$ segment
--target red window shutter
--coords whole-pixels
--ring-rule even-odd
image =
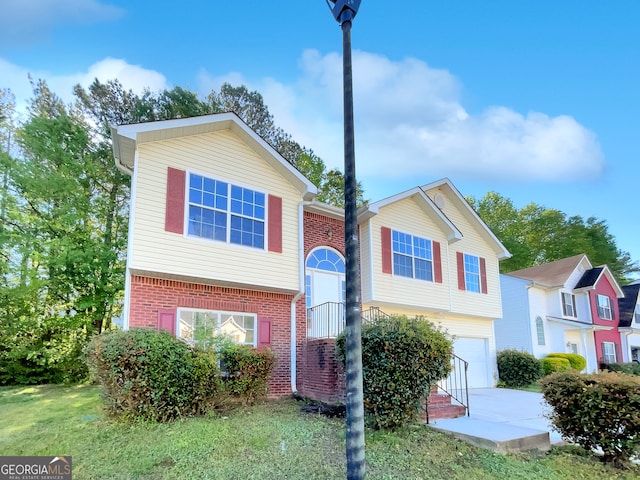
[[[442,276],[442,271],[441,250],[441,246],[439,242],[432,241],[433,251],[434,276],[434,281],[437,283],[443,283]]]
[[[391,230],[386,227],[381,227],[382,256],[382,269],[383,273],[392,274],[392,255],[391,234]]]
[[[481,290],[483,294],[487,294],[488,291],[487,288],[486,263],[486,262],[485,258],[481,257],[479,258],[480,266],[480,274]]]
[[[464,265],[464,257],[462,252],[457,252],[457,266],[458,286],[459,290],[466,290],[465,276]]]
[[[258,347],[271,346],[271,320],[264,318],[258,318]]]
[[[176,310],[159,309],[158,312],[158,331],[165,330],[169,331],[171,334],[175,335],[176,329]]]
[[[184,229],[184,209],[186,172],[184,171],[168,167],[167,180],[166,205],[165,218],[165,230],[170,232],[182,234]]]
[[[268,195],[268,250],[272,252],[282,253],[282,198],[272,195]]]

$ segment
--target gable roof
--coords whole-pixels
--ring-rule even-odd
[[[609,282],[616,294],[617,298],[623,297],[624,293],[607,265],[601,265],[603,266],[596,267],[586,271],[573,289],[584,289],[586,290],[595,288],[598,283],[603,277],[607,278]]]
[[[591,269],[587,270],[578,282],[575,287],[575,289],[585,288],[590,287],[594,287],[596,283],[604,269],[603,267],[596,267]]]
[[[480,217],[459,191],[453,184],[450,179],[446,177],[422,186],[421,189],[426,192],[433,189],[439,188],[448,192],[453,199],[457,207],[469,222],[476,225],[478,231],[488,244],[492,246],[499,260],[510,258],[511,254],[493,232]]]
[[[509,272],[509,275],[531,280],[541,285],[548,287],[559,287],[563,286],[571,275],[583,260],[586,260],[590,268],[592,266],[584,253],[541,265],[539,265],[511,272]]]
[[[640,283],[636,283],[621,287],[625,295],[623,298],[619,298],[618,302],[619,308],[619,327],[630,327],[632,323],[638,298],[638,294],[640,290]]]
[[[357,216],[358,224],[368,220],[379,213],[379,209],[386,206],[406,199],[413,198],[423,210],[429,216],[439,225],[447,235],[448,241],[456,241],[462,239],[462,234],[458,229],[443,213],[433,202],[420,187],[415,187],[390,197],[371,203],[359,209]]]
[[[134,172],[136,151],[139,144],[213,132],[223,130],[230,130],[301,192],[305,200],[312,200],[317,193],[317,187],[302,174],[234,113],[230,112],[177,119],[116,126],[111,127],[113,143],[112,147],[116,165],[121,170],[130,175]]]

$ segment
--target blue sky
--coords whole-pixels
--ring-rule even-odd
[[[640,3],[635,0],[489,1],[462,0],[449,2],[363,0],[352,29],[357,172],[369,199],[379,199],[447,175],[464,195],[482,196],[490,189],[512,199],[518,208],[533,202],[574,215],[605,219],[620,248],[640,260],[640,224],[637,220],[637,188],[640,178],[640,129],[638,119],[640,108]],[[314,150],[330,166],[342,166],[341,32],[323,0],[230,2],[121,0],[0,0],[0,88],[11,88],[22,106],[31,93],[26,75],[46,79],[57,93],[70,101],[72,84],[115,78],[136,91],[182,86],[205,95],[225,81],[261,92],[276,121],[300,143]]]

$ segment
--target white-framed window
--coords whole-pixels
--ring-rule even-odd
[[[537,339],[538,345],[543,346],[545,345],[545,339],[544,324],[542,319],[540,316],[536,317],[536,323]]]
[[[634,322],[638,324],[640,324],[640,304],[636,304],[634,315]]]
[[[616,363],[617,360],[616,353],[615,343],[611,342],[602,342],[602,351],[604,362],[608,364],[611,363]]]
[[[465,287],[467,291],[479,293],[481,292],[480,265],[479,257],[464,253],[464,265]]]
[[[576,343],[570,342],[569,345],[569,353],[578,354],[578,344]]]
[[[264,249],[265,243],[265,213],[266,197],[264,193],[197,174],[189,173],[188,202],[188,234],[199,237],[257,248]]]
[[[392,235],[393,273],[396,275],[429,281],[433,281],[433,258],[432,241],[421,237],[393,230]]]
[[[196,309],[179,308],[177,316],[177,336],[186,342],[193,343],[210,342],[215,336],[224,335],[230,338],[237,344],[256,346],[257,315],[244,312],[230,312]]]
[[[611,300],[607,295],[597,294],[597,311],[598,315],[601,319],[612,320],[613,318],[613,314],[612,309]]]
[[[562,292],[563,315],[570,317],[577,317],[576,312],[575,295],[566,292]]]

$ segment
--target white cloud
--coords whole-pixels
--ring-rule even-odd
[[[39,70],[30,70],[25,67],[13,64],[0,57],[0,69],[3,73],[1,88],[9,88],[15,94],[18,110],[24,110],[28,101],[32,95],[32,90],[28,78],[30,74],[33,80],[45,79],[51,90],[67,102],[73,101],[72,89],[77,83],[86,88],[97,78],[102,82],[117,79],[126,89],[130,89],[139,94],[146,88],[156,91],[168,88],[167,80],[161,73],[135,65],[131,65],[122,59],[106,58],[92,65],[85,72],[75,72],[63,75]]]
[[[475,116],[466,111],[460,100],[462,87],[459,80],[448,71],[429,67],[425,62],[411,57],[397,62],[376,54],[354,51],[353,56],[354,77],[353,82],[356,131],[356,154],[359,176],[394,179],[429,178],[436,176],[451,176],[458,179],[540,181],[572,181],[597,177],[604,170],[604,157],[594,133],[567,115],[552,117],[539,112],[520,113],[506,107],[494,106]],[[199,79],[207,91],[218,89],[224,80],[236,85],[243,84],[262,93],[277,124],[300,143],[312,149],[331,167],[343,167],[343,122],[342,58],[336,52],[323,55],[313,49],[304,52],[300,60],[301,76],[292,84],[280,83],[272,79],[264,79],[251,83],[237,72],[214,77],[202,72]]]
[[[0,19],[0,45],[32,43],[48,35],[51,29],[58,25],[71,24],[89,24],[116,19],[123,14],[124,10],[97,0],[4,0],[2,3]]]

